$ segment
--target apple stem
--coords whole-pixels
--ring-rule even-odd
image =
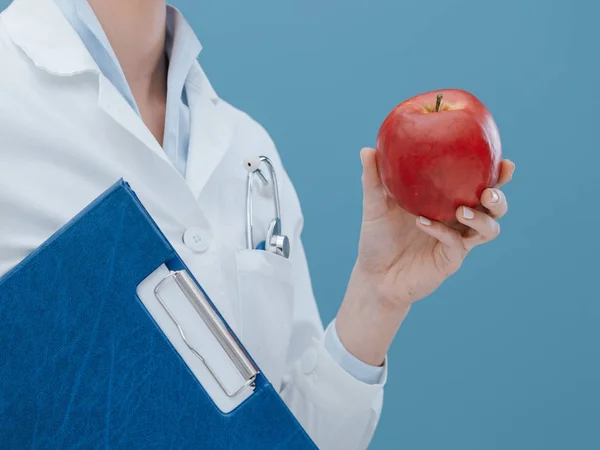
[[[441,103],[443,96],[442,94],[438,94],[437,97],[435,109],[435,112],[439,112],[439,109],[441,105]]]

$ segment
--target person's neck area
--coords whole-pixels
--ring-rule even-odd
[[[166,23],[166,0],[89,0],[90,5],[98,18],[118,60],[134,96],[138,95],[153,97],[157,95],[163,96],[158,91],[166,90],[167,65],[165,53]]]

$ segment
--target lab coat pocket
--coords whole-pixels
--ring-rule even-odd
[[[238,285],[238,297],[241,322],[240,339],[261,370],[277,391],[281,383],[284,371],[287,351],[290,341],[293,316],[293,297],[292,266],[289,260],[263,250],[240,250],[236,254]]]

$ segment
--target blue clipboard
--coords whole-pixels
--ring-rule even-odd
[[[5,449],[284,449],[313,449],[317,448],[250,357],[128,185],[121,179],[0,280],[0,448]],[[235,365],[253,389],[253,393],[231,412],[224,414],[215,404],[137,296],[136,286],[162,264],[167,266],[186,295],[200,297],[203,303],[196,305],[197,312],[212,317],[215,333],[221,333],[220,343],[231,353]]]

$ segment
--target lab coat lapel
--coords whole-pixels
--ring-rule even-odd
[[[234,124],[231,118],[226,116],[219,106],[220,101],[197,61],[192,67],[186,83],[186,89],[190,111],[190,140],[186,173],[187,184],[196,198],[198,197],[214,171],[228,149],[234,132]]]
[[[28,56],[37,67],[53,75],[69,77],[87,72],[96,74],[99,80],[98,99],[98,106],[120,126],[124,128],[164,160],[167,164],[172,166],[160,145],[140,118],[100,70],[82,41],[53,0],[15,0],[3,14],[3,21],[13,42]]]
[[[131,107],[119,92],[105,76],[100,73],[99,78],[98,106],[120,126],[137,138],[143,144],[154,152],[169,165],[172,165],[166,154],[161,146],[136,112]]]

